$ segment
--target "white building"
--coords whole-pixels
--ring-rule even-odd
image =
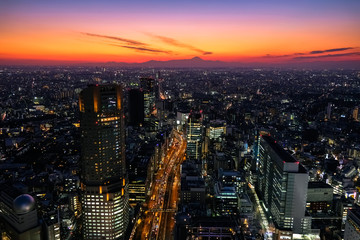
[[[265,205],[270,211],[273,220],[278,234],[286,233],[284,237],[288,237],[288,232],[299,233],[306,233],[311,227],[311,219],[305,216],[305,211],[307,195],[308,181],[308,174],[305,168],[294,158],[290,154],[280,147],[272,137],[266,136],[262,136],[260,142],[260,153],[258,190],[264,201]]]

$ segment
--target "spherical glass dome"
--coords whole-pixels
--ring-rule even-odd
[[[13,205],[14,211],[18,214],[24,214],[29,212],[34,209],[35,205],[35,201],[33,197],[31,195],[27,194],[23,194],[19,196],[13,201]]]

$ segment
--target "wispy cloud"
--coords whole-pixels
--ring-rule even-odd
[[[140,47],[130,46],[114,44],[109,44],[109,45],[118,47],[130,49],[135,50],[140,52],[144,52],[159,53],[163,53],[170,54],[173,52],[164,50],[150,48],[146,47]]]
[[[113,36],[104,35],[96,34],[91,33],[81,32],[82,34],[87,36],[99,38],[103,39],[112,40],[126,44],[136,46],[148,46],[148,44],[138,41],[124,38]]]
[[[309,59],[327,58],[335,57],[352,56],[360,56],[360,52],[351,52],[349,53],[344,53],[334,54],[330,54],[315,56],[305,56],[295,57],[293,58],[294,60]]]
[[[181,42],[175,39],[163,36],[151,34],[152,33],[146,33],[146,35],[150,36],[155,39],[162,41],[164,43],[177,47],[185,48],[199,53],[203,55],[209,55],[213,53],[209,51],[205,51],[188,44],[184,43]]]
[[[348,47],[344,48],[338,48],[323,50],[318,50],[312,51],[308,54],[318,54],[332,52],[344,51],[352,49],[355,49],[352,47]]]
[[[322,50],[316,50],[305,53],[297,53],[282,55],[272,55],[268,54],[262,57],[267,58],[286,58],[293,57],[293,59],[302,59],[311,58],[331,56],[340,56],[343,54],[332,54],[316,56],[312,56],[312,55],[319,54],[334,52],[338,52],[350,50],[355,49],[354,47],[346,47],[342,48],[337,48]],[[342,56],[352,55],[356,55],[357,54],[351,53],[346,53]]]
[[[277,55],[265,54],[267,55],[263,56],[263,58],[280,58],[293,56],[288,54],[286,55]]]
[[[124,48],[133,50],[138,52],[153,53],[173,54],[173,52],[171,51],[159,49],[153,47],[146,43],[131,39],[129,39],[121,37],[105,35],[98,34],[92,33],[82,32],[80,33],[84,35],[93,38],[102,39],[104,44],[112,46]]]
[[[292,53],[294,54],[279,55],[274,55],[268,54],[262,57],[267,58],[284,58],[288,57],[299,56],[306,55],[306,53]]]

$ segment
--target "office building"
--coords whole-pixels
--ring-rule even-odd
[[[217,140],[221,141],[221,137],[224,135],[226,135],[226,121],[216,120],[217,121],[212,121],[211,120],[210,125],[206,130],[206,136],[210,138],[209,139],[213,140]]]
[[[143,177],[139,176],[132,180],[129,180],[129,204],[133,207],[134,207],[138,204],[141,204],[145,202],[146,192],[146,179]]]
[[[205,195],[206,197],[205,184],[204,179],[198,176],[195,176],[183,174],[181,178],[181,201],[183,204],[188,203],[205,204]]]
[[[332,107],[333,106],[332,103],[328,103],[328,105],[326,111],[326,117],[329,121],[331,119]]]
[[[247,183],[243,177],[242,178],[240,172],[236,171],[232,171],[228,170],[229,171],[224,171],[223,169],[219,169],[218,171],[219,181],[224,185],[229,186],[233,186],[236,188],[236,192],[240,193],[245,191],[243,190],[246,189],[246,185]]]
[[[262,136],[260,140],[259,155],[258,191],[271,215],[279,234],[291,232],[298,233],[303,233],[303,229],[310,229],[311,219],[305,217],[305,212],[308,184],[308,174],[304,167],[292,156],[277,144],[275,140],[269,136]]]
[[[129,125],[134,126],[142,126],[144,122],[144,94],[142,90],[140,89],[130,89],[128,95],[129,93],[129,106],[128,110],[129,114]]]
[[[27,194],[23,194],[14,187],[2,184],[1,186],[0,199],[0,221],[1,225],[0,227],[1,231],[2,239],[7,240],[41,240],[41,226],[39,223],[38,218],[37,211],[35,207],[35,200],[31,195]]]
[[[184,125],[187,124],[189,117],[190,113],[185,111],[177,111],[176,121],[177,127],[180,130],[182,130]]]
[[[144,102],[144,114],[145,122],[150,120],[150,117],[155,109],[155,106],[158,92],[157,89],[157,85],[155,79],[146,77],[147,78],[143,77],[144,78],[140,78],[140,85],[142,92],[143,90]]]
[[[218,214],[223,216],[226,215],[238,215],[239,211],[240,204],[239,197],[239,193],[237,193],[236,189],[234,186],[230,186],[222,184],[221,182],[217,182],[214,187],[215,199],[216,199],[215,204],[215,208]]]
[[[333,195],[333,188],[329,185],[325,183],[321,182],[309,182],[308,185],[307,198],[307,202],[306,206],[307,210],[311,213],[325,213],[332,209]]]
[[[80,110],[81,142],[81,168],[82,210],[83,216],[82,221],[83,235],[83,239],[123,239],[128,223],[128,184],[125,169],[125,151],[124,128],[124,118],[122,102],[122,88],[117,85],[92,85],[85,89],[80,94],[79,104]]]
[[[353,209],[348,212],[346,223],[345,225],[344,240],[351,240],[360,239],[360,210],[358,209]]]
[[[191,159],[199,160],[201,157],[202,149],[203,137],[203,133],[202,118],[200,113],[196,113],[192,112],[189,116],[187,128],[187,146],[186,153],[188,158]]]

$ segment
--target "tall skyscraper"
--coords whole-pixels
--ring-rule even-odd
[[[332,107],[332,103],[328,103],[327,110],[327,112],[326,116],[329,121],[331,118]]]
[[[80,110],[81,140],[81,167],[82,173],[81,177],[83,222],[82,223],[84,239],[123,239],[128,223],[128,186],[125,169],[125,150],[124,127],[124,118],[122,102],[122,88],[117,85],[92,85],[85,89],[80,94],[79,104]]]
[[[186,151],[187,157],[191,159],[200,160],[202,151],[203,135],[203,130],[201,114],[192,112],[189,116],[187,128],[187,147]]]
[[[143,124],[144,122],[144,94],[142,90],[140,89],[130,89],[129,92],[129,124],[133,126],[139,126]]]
[[[144,100],[144,122],[145,128],[147,131],[154,132],[158,129],[158,122],[155,117],[156,113],[156,102],[158,99],[159,94],[158,83],[155,79],[147,77],[146,78],[144,77],[145,78],[140,78],[140,85],[143,92]]]
[[[156,98],[157,100],[156,91],[156,83],[155,79],[151,78],[140,78],[140,85],[142,90],[144,94],[144,111],[145,121],[149,119],[151,117],[150,116],[155,108]]]
[[[307,195],[308,179],[308,174],[305,168],[292,156],[276,143],[276,142],[271,136],[261,136],[259,150],[260,158],[259,156],[258,190],[264,201],[265,205],[270,211],[277,230],[280,235],[282,230],[287,233],[290,231],[296,233],[304,233],[311,228],[311,219],[306,217],[305,216],[305,211]]]

